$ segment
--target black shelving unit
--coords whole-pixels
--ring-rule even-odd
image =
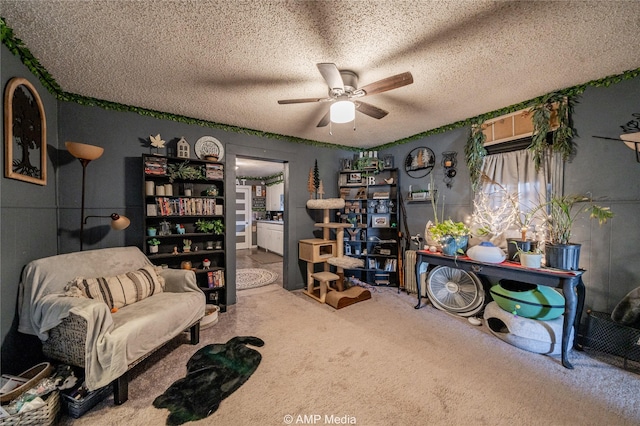
[[[398,260],[399,256],[398,169],[393,168],[380,170],[340,170],[338,180],[340,195],[345,201],[345,208],[339,212],[338,222],[351,222],[354,227],[345,229],[344,251],[346,255],[362,259],[365,267],[345,270],[345,277],[354,277],[371,285],[399,287],[399,279]]]
[[[197,220],[220,220],[225,226],[224,182],[224,164],[215,162],[147,154],[142,156],[145,235],[143,241],[143,249],[152,263],[170,268],[186,268],[190,262],[190,269],[194,271],[198,285],[206,295],[207,303],[219,305],[222,312],[226,311],[226,246],[223,232],[219,235],[212,232],[199,232],[196,227]],[[181,166],[188,167],[198,172],[187,177],[177,176],[172,171]],[[151,239],[157,239],[160,243],[157,247],[157,252],[152,252]],[[156,235],[149,235],[147,230],[150,226],[156,228]],[[192,240],[189,251],[185,247],[184,240]]]

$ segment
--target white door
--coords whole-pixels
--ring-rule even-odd
[[[236,249],[249,249],[251,246],[251,240],[252,236],[251,229],[251,186],[236,186]]]

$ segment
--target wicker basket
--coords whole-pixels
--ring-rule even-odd
[[[7,393],[0,396],[0,402],[5,403],[14,399],[33,387],[44,378],[50,376],[53,369],[50,363],[45,362],[39,364],[20,374],[19,377],[29,379],[28,382]]]
[[[58,415],[60,408],[60,396],[58,391],[54,391],[47,396],[45,401],[45,405],[39,408],[14,415],[8,417],[0,418],[0,426],[29,425],[48,426],[54,424]]]
[[[640,374],[640,329],[631,328],[615,322],[611,319],[611,315],[603,312],[591,311],[588,315],[583,336],[583,346],[586,353],[602,361],[627,370]]]

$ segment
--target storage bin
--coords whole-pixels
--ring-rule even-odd
[[[0,418],[0,426],[26,426],[30,425],[39,426],[48,426],[54,424],[60,410],[60,397],[58,391],[54,391],[44,397],[45,405],[36,409],[27,411],[7,417]]]
[[[602,361],[627,370],[640,374],[640,329],[633,328],[614,322],[611,318],[610,314],[594,311],[589,311],[583,334],[583,348],[586,353]]]
[[[73,418],[78,418],[80,417],[108,396],[111,390],[111,384],[104,387],[88,393],[84,398],[77,400],[66,394],[62,394],[64,412]]]

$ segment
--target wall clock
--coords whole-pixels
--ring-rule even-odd
[[[433,168],[435,164],[435,155],[431,149],[426,147],[418,147],[409,152],[405,159],[405,170],[408,175],[413,178],[421,178],[427,176]]]
[[[46,151],[46,119],[42,102],[34,86],[27,80],[23,78],[13,78],[8,83],[5,91],[4,110],[5,162],[5,177],[42,185],[46,185],[46,166],[47,162]]]

